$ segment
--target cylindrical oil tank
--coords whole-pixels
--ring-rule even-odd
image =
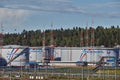
[[[4,46],[1,48],[1,55],[7,61],[7,63],[13,59],[14,59],[12,62],[9,63],[8,66],[25,66],[26,62],[28,62],[29,59],[28,59],[29,57],[28,56],[30,55],[27,53],[27,51],[25,51],[23,52],[23,50],[25,50],[26,48],[25,46],[19,46],[19,45],[7,45],[7,46]],[[14,57],[18,56],[17,58]],[[18,56],[19,55],[19,56]],[[15,58],[15,59],[14,58]]]

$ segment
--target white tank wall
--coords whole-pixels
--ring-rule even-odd
[[[7,62],[8,62],[20,53],[25,49],[25,47],[14,45],[16,46],[12,45],[8,45],[10,46],[3,46],[1,50],[2,56]],[[21,55],[17,58],[11,62],[12,63],[7,66],[11,66],[9,65],[13,66],[24,66],[26,63],[26,57],[24,53],[23,55]]]
[[[81,49],[79,48],[73,49],[75,48],[71,48],[71,52],[72,56],[71,54],[72,60],[71,61],[73,62],[80,61],[80,56],[82,53],[81,54]]]
[[[65,49],[61,49],[61,60],[66,62],[69,61],[70,61],[70,50]]]
[[[69,61],[74,62],[75,62],[80,60],[80,56],[81,52],[80,48],[68,47],[58,47],[54,49],[55,53],[53,54],[55,55],[54,58],[59,56],[60,58],[61,56],[61,61],[66,62],[71,62]],[[57,53],[58,56],[56,56]]]
[[[97,62],[102,58],[102,54],[105,52],[103,50],[91,49],[83,49],[82,52],[85,53],[86,53],[86,60],[84,61],[91,62]]]
[[[55,48],[54,49],[54,58],[56,58],[61,57],[61,48],[57,47]]]
[[[29,53],[29,61],[32,62],[30,61],[35,62],[42,62],[43,58],[43,52],[41,47],[30,47],[29,50],[30,48]]]

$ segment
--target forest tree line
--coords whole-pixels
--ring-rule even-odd
[[[51,30],[49,29],[44,31],[38,30],[35,31],[33,30],[30,31],[24,30],[20,33],[10,33],[4,34],[4,39],[3,37],[4,43],[4,45],[14,45],[31,46],[41,46],[43,45],[42,43],[44,35],[43,37],[43,35],[45,31],[45,45],[48,46],[52,43],[50,43],[51,38],[50,36]],[[81,38],[83,38],[83,46],[85,46],[85,44],[86,44],[84,40],[85,40],[86,28],[76,27],[71,28],[73,29],[66,29],[60,28],[62,29],[56,29],[52,30],[53,34],[53,43],[55,46],[59,46],[64,47],[64,46],[69,47],[71,46],[76,47],[80,47]],[[106,47],[114,47],[116,45],[120,45],[120,30],[119,26],[112,26],[108,28],[106,28],[102,26],[98,26],[98,27],[94,29],[94,46],[99,46],[104,45]],[[90,32],[92,28],[90,27],[86,30],[88,30],[88,42],[89,40],[88,46],[92,46],[89,44],[91,44],[90,42],[91,32]],[[81,31],[83,31],[83,36],[85,37],[81,37]]]

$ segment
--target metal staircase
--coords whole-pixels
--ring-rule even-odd
[[[114,67],[110,66],[109,67],[104,65],[108,63],[103,60],[106,58],[116,58],[112,56],[105,56],[103,57],[97,62],[97,66],[91,71],[95,72],[99,70],[100,69],[104,69],[102,68],[106,69],[111,68],[110,69]],[[106,68],[106,67],[107,67],[108,68]]]

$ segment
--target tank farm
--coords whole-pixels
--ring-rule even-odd
[[[117,80],[120,78],[119,75],[119,69],[120,63],[119,65],[120,55],[120,49],[116,47],[116,48],[95,47],[53,47],[47,46],[49,47],[32,47],[16,45],[5,45],[7,46],[2,46],[0,49],[1,53],[0,62],[0,70],[1,74],[0,78],[4,80],[17,80],[26,78],[24,79],[28,80],[42,80],[46,79],[51,80],[55,79],[57,80],[62,79],[66,80],[70,79],[81,80],[88,80],[86,79],[93,80],[98,80],[95,78],[100,78],[100,80],[104,79],[108,80],[111,78],[112,80],[116,79]]]

